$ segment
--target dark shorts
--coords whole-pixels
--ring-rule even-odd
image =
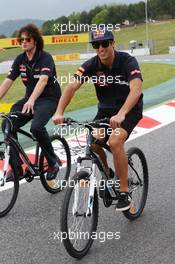
[[[130,134],[137,124],[142,118],[142,111],[138,111],[132,110],[126,115],[125,119],[121,124],[121,128],[122,128],[128,132],[128,138]],[[97,113],[94,119],[95,120],[97,120],[105,118],[110,118],[118,113],[119,110],[107,109],[105,109],[99,108]]]

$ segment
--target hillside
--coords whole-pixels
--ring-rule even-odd
[[[43,23],[44,21],[43,20],[33,19],[21,19],[17,20],[11,20],[0,22],[0,34],[3,34],[7,36],[7,37],[11,37],[11,36],[15,30],[17,30],[21,27],[29,23],[33,23],[37,25],[39,28]]]
[[[175,45],[175,20],[174,19],[155,23],[151,23],[148,25],[149,41],[151,50],[151,54],[168,54],[170,45]],[[146,37],[145,24],[141,24],[136,27],[123,28],[118,32],[114,32],[117,47],[122,50],[129,48],[129,40],[136,40],[143,43],[144,47]],[[56,54],[71,53],[76,52],[85,53],[88,51],[93,51],[92,47],[86,43],[64,43],[66,44],[45,45],[45,50],[49,52],[53,55]],[[13,59],[18,54],[22,51],[19,47],[14,49],[7,49],[0,53],[0,62],[7,60]]]

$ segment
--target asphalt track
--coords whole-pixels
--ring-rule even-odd
[[[126,143],[126,148],[133,146],[138,146],[144,151],[149,165],[149,175],[150,179],[148,200],[143,214],[138,220],[131,222],[124,217],[122,213],[116,213],[113,207],[105,208],[100,200],[100,215],[99,219],[98,232],[120,232],[121,239],[117,240],[107,240],[103,242],[99,239],[95,241],[88,255],[77,263],[95,263],[142,264],[142,263],[167,264],[174,263],[175,253],[175,193],[174,189],[175,183],[175,155],[174,157],[175,142],[174,138],[175,124],[173,123],[169,125],[138,138],[130,142]],[[56,195],[51,195],[44,190],[39,181],[36,180],[30,184],[25,184],[21,185],[19,195],[16,204],[10,213],[5,217],[0,219],[1,233],[0,264],[39,264],[76,263],[77,261],[69,257],[62,244],[59,239],[54,239],[54,232],[58,232],[60,227],[59,223],[60,219],[60,209],[65,192],[64,191]]]

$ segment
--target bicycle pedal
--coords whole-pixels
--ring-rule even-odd
[[[33,181],[34,177],[33,175],[28,175],[30,176],[26,176],[24,177],[27,182],[29,182]]]

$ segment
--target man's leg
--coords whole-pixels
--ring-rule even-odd
[[[120,180],[120,192],[128,192],[128,161],[127,156],[124,149],[124,144],[128,136],[128,135],[127,131],[121,128],[119,130],[118,129],[116,134],[114,130],[108,141],[113,155],[113,160],[116,173]]]
[[[98,154],[104,166],[106,173],[110,178],[114,177],[114,172],[110,169],[108,165],[107,158],[106,154],[102,147],[98,146],[100,145],[94,143],[92,146],[93,150]],[[105,134],[107,133],[107,129],[103,128],[94,128],[93,133],[93,137],[104,142],[108,141],[109,135]],[[114,113],[115,115],[115,111],[111,111],[111,109],[106,111],[107,110],[102,109],[98,109],[98,111],[94,119],[95,120],[100,120],[107,117],[110,118]]]
[[[120,181],[120,197],[116,206],[116,210],[121,211],[127,210],[130,208],[131,204],[131,197],[129,193],[128,192],[128,161],[127,156],[124,149],[124,144],[126,140],[129,136],[134,128],[142,117],[142,113],[132,110],[126,115],[125,120],[121,123],[121,127],[118,129],[116,134],[114,129],[113,132],[109,139],[109,144],[111,148],[113,155],[114,164],[116,172],[119,177]]]
[[[34,109],[34,115],[31,126],[31,131],[34,136],[37,140],[45,155],[49,165],[54,166],[59,158],[55,155],[51,142],[50,141],[49,135],[45,127],[49,120],[55,112],[56,110],[57,102],[55,101],[50,100],[46,99],[39,99],[36,103]]]
[[[120,196],[115,208],[117,212],[118,211],[124,211],[129,209],[131,205],[131,197],[129,193],[128,192],[128,161],[124,148],[124,143],[128,136],[128,133],[122,128],[121,127],[116,135],[115,130],[114,130],[109,140],[109,144],[112,151],[113,156],[113,160],[116,173],[118,176],[120,180]]]
[[[31,118],[29,117],[22,117],[18,118],[14,117],[10,119],[13,125],[13,131],[12,129],[11,134],[16,140],[17,138],[17,133],[18,129],[26,124]],[[15,111],[21,112],[24,104],[25,104],[26,100],[27,99],[23,98],[16,102],[11,108],[10,112],[17,112]],[[20,159],[18,152],[15,149],[11,147],[10,151],[10,155],[15,163],[15,165],[16,163],[19,167],[22,163],[21,157]],[[5,119],[2,123],[2,130],[4,131],[6,124],[7,121]]]
[[[103,164],[107,174],[109,174],[109,169],[107,161],[107,157],[105,152],[102,147],[101,147],[97,144],[92,144],[92,149],[99,155],[101,160]],[[104,141],[105,139],[104,129],[102,128],[98,128],[100,129],[94,129],[93,137],[99,140]]]

